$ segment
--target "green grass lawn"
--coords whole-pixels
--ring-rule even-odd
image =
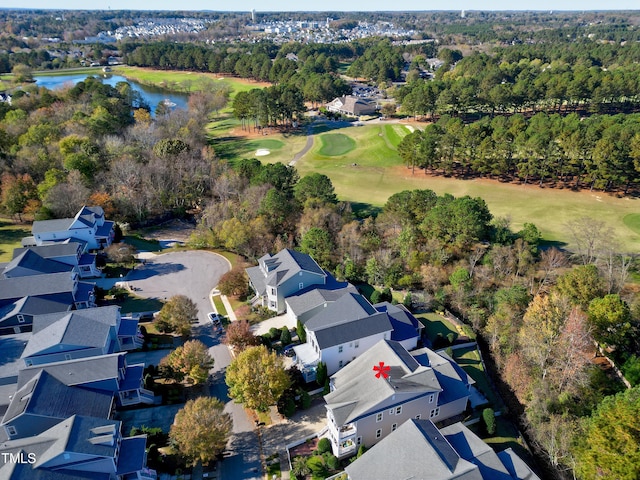
[[[454,359],[476,383],[476,388],[484,395],[495,410],[499,410],[502,406],[497,396],[494,392],[490,384],[480,359],[480,355],[476,347],[471,347],[463,349],[453,349],[453,356]]]
[[[320,155],[327,156],[339,156],[344,155],[356,148],[356,142],[348,136],[341,133],[332,133],[330,134],[322,134],[320,137],[321,146],[318,152]]]
[[[15,224],[5,219],[0,219],[0,262],[9,262],[13,257],[13,249],[21,247],[21,242],[22,238],[31,235],[31,230],[30,226],[21,224]]]
[[[150,240],[145,238],[139,234],[131,234],[124,237],[123,241],[128,244],[132,245],[134,247],[139,251],[145,251],[156,252],[162,250],[160,243],[156,240]]]
[[[388,197],[399,191],[415,189],[431,189],[440,195],[447,193],[458,196],[482,197],[495,217],[510,217],[512,229],[518,231],[526,222],[533,223],[540,229],[545,240],[570,244],[571,240],[566,228],[566,223],[576,218],[587,217],[604,220],[613,231],[613,235],[627,252],[640,252],[640,233],[637,229],[640,206],[640,200],[633,198],[619,198],[600,192],[581,192],[504,183],[488,180],[463,180],[451,178],[426,176],[423,171],[417,169],[413,176],[411,170],[405,167],[393,146],[395,139],[388,129],[391,125],[374,124],[361,127],[348,127],[340,131],[355,140],[357,148],[340,157],[328,158],[320,154],[317,148],[312,149],[296,165],[301,176],[313,172],[323,173],[331,179],[340,199],[355,202],[363,209],[370,205],[377,207],[383,206]],[[627,219],[626,225],[623,219],[630,214],[636,214]]]
[[[224,316],[228,316],[228,313],[219,295],[214,295],[213,297],[212,295],[213,302],[216,308],[217,312],[218,313]]]
[[[140,312],[158,311],[162,308],[163,304],[160,300],[154,299],[149,299],[136,296],[128,292],[126,299],[118,302],[113,301],[105,302],[110,305],[119,305],[121,308],[122,315],[128,315],[129,313]]]
[[[640,213],[631,213],[633,214],[628,214],[623,217],[623,223],[631,230],[636,233],[640,235]]]
[[[448,333],[454,333],[457,339],[459,334],[454,325],[448,321],[445,317],[436,313],[422,313],[420,314],[415,314],[416,317],[425,327],[427,337],[433,342],[440,332],[443,338],[447,338]]]

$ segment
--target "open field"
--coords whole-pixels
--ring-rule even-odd
[[[481,197],[485,200],[494,216],[510,218],[513,230],[517,231],[527,222],[536,224],[547,241],[571,244],[571,240],[564,225],[575,218],[588,217],[605,221],[624,250],[631,252],[640,252],[640,200],[633,198],[619,198],[600,192],[577,192],[526,185],[509,184],[487,179],[460,180],[452,178],[428,176],[420,169],[413,173],[403,165],[393,145],[397,141],[395,125],[374,123],[361,127],[347,127],[340,131],[356,141],[356,148],[343,156],[327,158],[319,153],[318,142],[296,165],[301,175],[316,172],[325,174],[331,179],[340,199],[367,205],[382,206],[393,193],[411,189],[431,189],[440,195],[447,193],[457,196]]]
[[[29,225],[18,224],[14,224],[4,219],[0,219],[0,263],[12,261],[13,255],[13,249],[21,247],[21,241],[23,237],[31,235],[31,229]]]
[[[231,77],[224,77],[219,74],[200,72],[172,71],[158,70],[135,67],[123,66],[113,67],[113,73],[117,74],[144,84],[151,84],[158,87],[181,91],[198,91],[201,87],[204,80],[208,81],[213,80],[226,83],[232,87],[231,99],[240,91],[248,91],[255,88],[263,88],[271,84]]]

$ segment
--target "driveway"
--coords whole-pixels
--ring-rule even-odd
[[[227,395],[227,387],[224,381],[224,373],[231,360],[229,349],[221,341],[220,336],[214,335],[208,323],[207,313],[213,309],[210,299],[211,290],[217,285],[221,276],[230,269],[230,265],[224,257],[208,252],[198,251],[174,252],[152,256],[146,256],[146,263],[130,273],[126,279],[130,286],[135,288],[137,295],[147,298],[167,299],[172,296],[180,294],[185,295],[195,302],[199,310],[198,321],[192,328],[192,337],[201,341],[207,346],[214,361],[214,367],[211,371],[213,381],[210,387],[210,395],[217,397],[225,403],[225,410],[231,414],[233,419],[233,433],[230,439],[225,457],[220,466],[220,479],[262,479],[258,440],[253,422],[249,419],[242,406],[233,402]],[[147,359],[135,359],[142,362]],[[164,350],[165,356],[170,351]]]
[[[220,277],[230,269],[228,261],[222,256],[207,251],[187,251],[185,252],[172,252],[153,256],[145,259],[145,264],[137,266],[135,270],[131,271],[126,278],[129,286],[136,289],[136,295],[147,298],[154,298],[165,300],[177,294],[185,295],[195,302],[199,310],[198,320],[200,325],[205,325],[207,320],[206,314],[212,309],[209,297],[210,292],[218,284]]]

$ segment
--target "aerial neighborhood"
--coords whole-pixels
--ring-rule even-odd
[[[572,3],[464,6],[456,3],[431,11],[415,0],[381,6],[348,4],[296,5],[297,11],[280,10],[285,0],[269,5],[198,5],[189,0],[172,12],[134,0],[126,8],[89,4],[79,11],[63,0],[42,8],[31,1],[0,7],[0,480],[637,480],[640,472],[640,10],[622,0],[590,6]]]

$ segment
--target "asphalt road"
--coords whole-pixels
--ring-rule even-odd
[[[255,426],[240,404],[235,403],[227,396],[227,387],[224,381],[224,373],[231,360],[229,349],[220,342],[219,336],[214,334],[208,324],[207,313],[212,310],[210,299],[210,292],[217,284],[220,278],[230,267],[226,259],[213,253],[198,251],[174,252],[158,255],[146,260],[145,264],[138,267],[128,275],[127,280],[130,286],[136,288],[136,294],[146,298],[156,298],[163,299],[180,294],[185,295],[195,302],[199,310],[198,323],[193,325],[193,337],[207,345],[214,360],[213,381],[210,387],[210,394],[225,402],[225,410],[231,414],[233,419],[233,433],[224,459],[219,468],[221,479],[262,479],[258,439],[254,430]]]

